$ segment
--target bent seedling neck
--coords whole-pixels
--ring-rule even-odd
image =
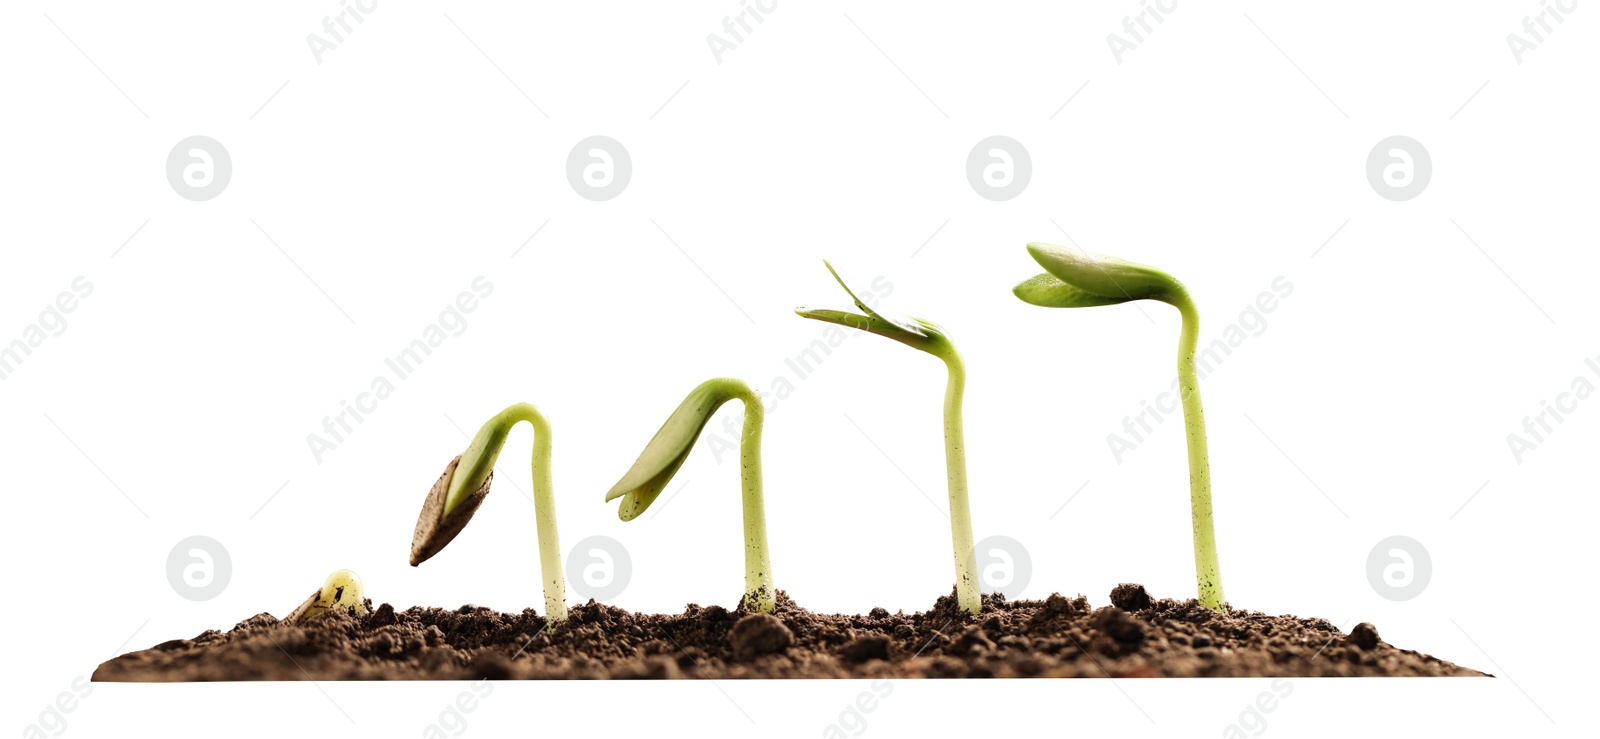
[[[947,385],[943,407],[945,451],[949,510],[956,577],[956,589],[959,607],[970,613],[979,613],[982,607],[969,501],[964,436],[963,403],[966,378],[964,364],[955,348],[946,341],[949,353],[944,358],[947,369]]]
[[[740,446],[742,505],[746,570],[744,595],[740,604],[741,610],[760,613],[770,612],[775,606],[775,593],[768,550],[761,459],[761,441],[765,411],[758,395],[743,381],[733,378],[716,378],[703,383],[691,392],[657,432],[632,466],[605,496],[607,501],[621,498],[618,514],[624,522],[636,518],[656,500],[686,459],[699,435],[719,407],[732,400],[740,400],[745,408]]]
[[[891,339],[939,358],[947,368],[947,385],[944,403],[944,433],[953,554],[956,573],[956,590],[959,607],[974,615],[982,610],[969,503],[962,413],[962,405],[965,383],[965,369],[961,356],[943,328],[929,321],[907,316],[895,316],[878,311],[860,299],[831,265],[825,262],[830,272],[862,313],[833,310],[797,308],[796,313],[803,317],[858,329]]]
[[[1115,258],[1091,254],[1081,249],[1031,242],[1027,250],[1046,272],[1017,284],[1012,292],[1024,302],[1042,307],[1079,308],[1111,305],[1143,299],[1162,301],[1177,308],[1182,318],[1177,366],[1184,416],[1189,469],[1194,550],[1199,603],[1220,612],[1225,606],[1214,532],[1209,461],[1196,360],[1199,326],[1199,313],[1184,284],[1159,269]]]
[[[1220,611],[1225,609],[1226,599],[1222,582],[1215,534],[1208,446],[1197,364],[1198,342],[1200,323],[1198,311],[1187,291],[1181,287],[1166,301],[1178,309],[1182,318],[1177,365],[1181,401],[1184,413],[1187,457],[1189,470],[1194,555],[1199,603],[1203,606]]]
[[[519,403],[502,410],[480,428],[464,453],[449,465],[424,507],[412,553],[413,566],[432,556],[447,545],[473,515],[487,493],[496,463],[512,427],[521,422],[528,422],[534,430],[531,466],[532,484],[541,575],[547,619],[553,627],[567,619],[565,587],[556,518],[551,463],[553,439],[549,423],[532,404]],[[429,522],[430,509],[437,506],[437,518]],[[442,499],[435,503],[435,494]]]

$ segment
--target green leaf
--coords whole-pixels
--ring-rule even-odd
[[[944,329],[936,324],[919,318],[876,310],[860,300],[831,264],[824,259],[825,265],[838,283],[851,298],[854,303],[865,315],[826,309],[797,308],[795,312],[802,317],[819,320],[865,331],[892,339],[927,353],[943,356],[953,350]]]
[[[804,317],[849,327],[864,331],[875,332],[873,327],[875,322],[871,317],[839,310],[802,308],[795,308],[796,314]],[[878,330],[886,330],[882,328]]]
[[[720,406],[737,397],[742,381],[719,378],[704,383],[693,389],[652,438],[632,466],[607,494],[605,500],[623,499],[618,516],[625,521],[634,519],[652,504],[682,465],[703,429]]]
[[[492,419],[481,428],[462,455],[447,490],[442,515],[449,516],[491,478],[496,462],[515,420],[506,420],[501,413]]]
[[[870,317],[878,319],[914,336],[927,336],[920,320],[905,316],[893,315],[887,316],[876,311],[860,300],[831,264],[825,259],[824,264],[838,283],[851,298],[856,306]]]
[[[1014,294],[1023,301],[1036,306],[1062,308],[1095,307],[1128,302],[1128,298],[1111,297],[1090,293],[1068,284],[1048,273],[1043,273],[1020,283],[1013,288]]]
[[[1047,272],[1064,283],[1086,293],[1106,298],[1115,298],[1117,302],[1141,299],[1164,299],[1183,291],[1182,285],[1168,274],[1155,268],[1113,257],[1089,253],[1081,249],[1036,242],[1027,244],[1028,251]]]
[[[837,310],[796,308],[796,314],[806,318],[832,323],[864,331],[895,340],[922,351],[933,352],[937,334],[931,335],[925,330],[921,333],[914,334],[876,315],[861,315]],[[939,331],[937,326],[928,325],[935,332]]]

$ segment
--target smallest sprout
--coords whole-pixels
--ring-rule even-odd
[[[303,624],[329,611],[339,609],[356,616],[365,616],[367,612],[360,579],[352,570],[342,569],[329,575],[322,587],[286,617],[283,622],[294,624]]]

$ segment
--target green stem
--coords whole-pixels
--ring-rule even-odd
[[[744,382],[735,380],[738,384],[735,396],[743,402],[745,414],[740,445],[742,504],[745,546],[746,578],[746,608],[755,613],[767,613],[775,608],[775,594],[768,550],[761,455],[761,442],[764,420],[764,408],[759,397]]]
[[[1199,604],[1221,612],[1225,602],[1214,529],[1207,439],[1196,362],[1200,321],[1196,307],[1186,292],[1179,292],[1172,301],[1183,317],[1177,366],[1185,423],[1189,468],[1194,552]]]
[[[481,427],[458,466],[445,505],[446,514],[463,499],[478,489],[491,473],[510,430],[516,423],[526,421],[532,426],[534,434],[531,468],[537,526],[538,546],[547,618],[552,625],[567,619],[565,586],[557,528],[552,477],[552,432],[548,422],[532,404],[520,403],[506,408]]]
[[[981,612],[981,601],[969,502],[962,414],[965,379],[965,370],[959,352],[946,341],[947,350],[941,353],[949,372],[944,402],[944,430],[950,517],[956,579],[956,589],[959,607],[973,614]]]

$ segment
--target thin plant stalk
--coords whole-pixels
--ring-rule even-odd
[[[950,519],[959,608],[976,614],[982,609],[978,586],[978,572],[969,501],[965,451],[963,415],[963,400],[966,380],[964,366],[959,354],[952,344],[945,359],[947,370],[947,384],[943,407],[945,451]]]
[[[1226,608],[1215,537],[1208,449],[1196,362],[1200,318],[1194,302],[1182,283],[1161,270],[1115,258],[1043,243],[1030,243],[1027,250],[1047,272],[1017,284],[1013,291],[1021,300],[1037,306],[1077,308],[1103,306],[1143,299],[1161,301],[1178,308],[1182,321],[1177,362],[1177,370],[1184,414],[1190,486],[1193,545],[1199,604],[1220,612]]]
[[[751,601],[747,606],[751,612],[768,613],[775,607],[775,593],[768,549],[761,454],[761,444],[764,421],[764,408],[759,398],[742,381],[735,381],[740,385],[738,398],[744,404],[745,416],[742,426],[740,443],[742,510],[746,573],[745,597]]]
[[[531,471],[540,564],[547,616],[551,621],[558,622],[566,619],[565,588],[555,510],[552,468],[552,432],[548,422],[534,405],[519,402],[503,410],[480,428],[463,457],[466,475],[459,467],[447,501],[447,509],[477,489],[472,480],[486,479],[490,475],[510,429],[518,422],[528,422],[533,430]]]
[[[420,517],[411,559],[413,567],[435,554],[459,533],[487,493],[496,462],[512,427],[521,422],[528,422],[534,431],[531,470],[539,558],[547,619],[553,626],[567,620],[567,609],[553,488],[552,461],[553,434],[549,423],[534,405],[520,402],[499,412],[481,427],[463,454],[453,461],[435,487],[445,486],[437,515],[429,517],[434,502],[431,493]]]
[[[978,614],[982,607],[969,503],[962,410],[966,377],[962,358],[943,328],[929,321],[913,317],[889,316],[869,306],[859,298],[831,265],[824,261],[830,273],[851,298],[861,314],[822,309],[796,309],[797,315],[865,331],[892,339],[941,359],[947,368],[947,384],[944,402],[944,432],[953,555],[956,573],[956,593],[959,607],[969,613]]]
[[[716,378],[702,383],[691,392],[657,432],[629,470],[607,494],[606,501],[622,498],[618,513],[624,522],[636,518],[657,498],[687,457],[700,433],[719,407],[732,400],[741,401],[745,412],[740,441],[742,504],[745,562],[745,592],[740,604],[740,610],[757,613],[771,612],[776,603],[768,546],[761,457],[761,443],[765,411],[758,395],[744,381],[734,378]]]
[[[1186,290],[1180,290],[1172,299],[1182,318],[1177,367],[1185,425],[1190,487],[1194,553],[1199,603],[1208,608],[1220,611],[1226,601],[1220,571],[1214,526],[1208,446],[1196,359],[1200,321],[1197,310]]]

